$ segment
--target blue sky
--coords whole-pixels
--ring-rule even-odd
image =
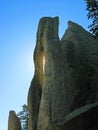
[[[55,16],[59,16],[60,23],[59,28],[59,33],[60,37],[62,36],[64,32],[67,27],[67,20],[71,20],[79,24],[85,28],[87,30],[88,30],[88,26],[90,22],[87,18],[87,11],[85,10],[86,6],[84,0],[0,0],[0,102],[1,106],[0,111],[0,129],[3,130],[7,130],[8,124],[8,115],[10,110],[14,110],[18,113],[22,108],[21,106],[27,102],[27,95],[31,80],[33,76],[34,71],[33,58],[33,53],[36,42],[36,33],[38,25],[39,20],[41,17],[48,16],[54,17]]]

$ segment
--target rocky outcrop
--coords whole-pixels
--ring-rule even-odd
[[[51,53],[52,55],[51,51],[49,51],[52,49],[53,49],[51,45],[50,44],[46,44],[44,43],[49,41],[48,40],[54,39],[54,41],[56,36],[57,38],[58,32],[57,34],[58,30],[57,32],[58,26],[58,18],[53,18],[55,19],[49,18],[44,18],[43,20],[42,18],[39,24],[37,35],[37,40],[35,49],[34,53],[34,57],[35,71],[34,77],[31,83],[31,84],[28,95],[28,101],[29,117],[28,126],[29,130],[36,130],[37,128],[37,124],[39,109],[40,101],[42,93],[42,89],[44,84],[44,74],[45,76],[44,72],[45,70],[43,68],[43,64],[44,58],[48,56],[49,61],[47,62],[50,62],[47,67],[50,66],[49,69],[51,66],[53,61],[51,61]],[[46,49],[45,51],[45,48],[48,48],[51,49],[49,50]],[[49,78],[53,78],[51,77],[47,75]],[[47,52],[47,55],[44,54]],[[47,29],[50,28],[49,30]],[[48,47],[43,47],[46,46]],[[46,63],[46,58],[45,61]]]
[[[59,39],[58,32],[58,28],[59,22],[58,17],[53,18],[45,17],[40,20],[37,33],[37,38],[36,45],[34,53],[35,72],[33,80],[32,80],[28,95],[28,103],[29,115],[28,130],[59,130],[63,129],[63,127],[69,130],[86,130],[89,126],[81,128],[81,122],[84,122],[81,118],[85,119],[84,124],[85,124],[86,119],[85,115],[88,115],[87,119],[93,115],[93,109],[96,114],[96,110],[94,105],[98,100],[98,79],[97,81],[98,75],[98,41],[89,33],[79,25],[70,21],[68,23],[68,28],[65,33],[61,40]],[[80,125],[75,127],[76,126],[69,127],[69,121],[73,126],[75,120],[77,123],[77,119],[80,123]],[[89,115],[89,111],[91,111],[91,115]],[[96,117],[94,121],[95,123],[97,118]],[[45,60],[45,66],[44,63],[44,58]],[[91,120],[87,122],[92,122]],[[68,127],[64,127],[67,125]],[[98,108],[97,104],[96,107]]]
[[[19,119],[16,114],[15,111],[10,111],[9,113],[8,126],[8,130],[23,130],[21,128],[21,124]]]

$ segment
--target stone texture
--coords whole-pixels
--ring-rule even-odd
[[[42,90],[44,77],[43,64],[43,60],[45,55],[45,51],[50,54],[47,54],[48,58],[49,58],[50,55],[50,64],[49,64],[51,68],[51,62],[52,64],[51,57],[51,53],[50,51],[52,48],[52,46],[48,44],[46,44],[44,43],[48,41],[48,37],[51,41],[51,39],[55,39],[55,37],[57,37],[58,22],[58,18],[53,18],[55,19],[44,17],[46,18],[44,18],[40,20],[37,34],[37,38],[36,45],[34,53],[34,57],[35,71],[34,78],[32,80],[29,91],[28,96],[28,104],[29,114],[28,129],[31,130],[36,130],[37,128],[37,124],[39,109],[40,102]],[[50,46],[50,50],[45,50],[44,46],[46,46],[44,45]],[[47,29],[50,28],[50,30]],[[56,34],[54,32],[55,30]],[[48,46],[47,48],[49,48]]]
[[[97,81],[98,75],[98,40],[96,39],[89,33],[79,25],[73,22],[69,21],[68,24],[68,28],[65,32],[61,40],[59,39],[58,32],[58,28],[59,22],[58,17],[53,18],[45,17],[40,20],[38,27],[36,45],[34,55],[35,73],[29,91],[28,98],[29,118],[29,125],[28,130],[62,130],[64,125],[64,130],[65,130],[65,126],[65,125],[69,124],[69,116],[71,116],[70,119],[72,126],[74,121],[74,119],[81,120],[82,114],[85,108],[87,108],[91,109],[98,100],[98,79]],[[80,125],[75,127],[77,128],[75,129],[73,125],[72,127],[67,127],[66,129],[70,130],[84,130],[84,129],[80,128],[81,122]],[[45,56],[45,65],[43,70],[43,60]],[[87,109],[87,114],[89,118],[89,113]],[[76,115],[75,111],[79,113]],[[94,109],[94,110],[96,114],[96,109]],[[83,114],[83,118],[86,116]],[[80,118],[75,118],[78,116]]]
[[[19,119],[16,114],[15,111],[10,111],[9,113],[8,126],[8,130],[23,130],[21,128],[21,124]]]
[[[67,121],[67,122],[63,124],[65,125],[59,126],[61,129],[62,130],[98,130],[98,122],[97,124],[98,120],[98,101],[97,103],[91,104],[88,105],[74,111],[67,116],[69,117],[66,117]]]

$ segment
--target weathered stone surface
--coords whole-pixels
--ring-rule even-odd
[[[35,49],[34,53],[35,73],[34,77],[31,83],[28,96],[28,105],[30,114],[29,121],[29,130],[61,130],[64,125],[64,130],[69,118],[67,117],[71,116],[70,120],[75,119],[75,116],[80,117],[84,112],[84,108],[89,105],[93,107],[94,103],[98,101],[98,79],[97,81],[98,75],[98,41],[89,33],[77,24],[70,21],[68,23],[68,28],[65,33],[61,40],[59,39],[58,34],[58,23],[59,25],[58,17],[53,18],[45,17],[40,20],[37,33],[37,40]],[[74,127],[65,128],[71,130],[74,128],[73,130],[85,130],[80,128],[80,126],[75,129]],[[43,60],[45,56],[45,67],[43,70]],[[81,111],[76,116],[74,112],[74,111]],[[96,109],[94,109],[94,110],[96,114]]]
[[[58,18],[53,18],[55,19],[44,17],[46,18],[41,19],[39,25],[37,35],[36,48],[35,46],[34,56],[35,72],[34,77],[31,83],[30,90],[29,88],[28,101],[29,117],[28,125],[28,129],[31,130],[36,130],[37,128],[37,124],[39,108],[40,101],[42,88],[43,86],[44,75],[43,66],[43,60],[45,55],[45,51],[48,51],[47,52],[48,60],[50,60],[50,64],[49,64],[51,68],[51,62],[52,64],[51,57],[52,53],[51,52],[52,46],[49,44],[44,43],[47,42],[52,39],[56,39],[54,38],[57,37],[58,22]],[[45,47],[43,46],[47,46],[48,50],[45,50]],[[49,27],[49,31],[48,29]]]
[[[8,130],[23,130],[21,128],[21,124],[19,119],[16,114],[15,111],[10,111],[9,113],[8,126]]]
[[[88,106],[81,107],[81,108],[74,111],[68,115],[69,116],[65,118],[67,119],[65,124],[61,126],[58,126],[62,129],[61,130],[63,129],[64,130],[68,129],[66,130],[98,130],[98,122],[97,124],[98,120],[98,101],[97,103],[86,105]]]

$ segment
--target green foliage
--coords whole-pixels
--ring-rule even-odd
[[[98,36],[98,0],[85,0],[86,4],[86,10],[88,10],[88,15],[87,13],[88,19],[92,19],[92,24],[87,27],[89,27],[91,32],[95,35]]]
[[[27,130],[28,128],[28,116],[29,118],[28,108],[26,104],[25,103],[22,107],[22,111],[20,111],[17,115],[20,120],[21,124],[22,130]]]

